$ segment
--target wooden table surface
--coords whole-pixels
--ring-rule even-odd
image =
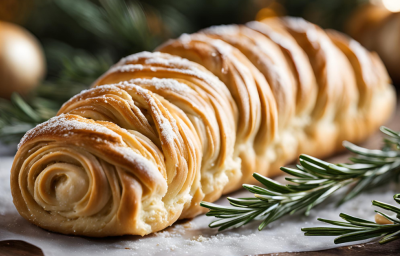
[[[346,246],[331,249],[309,252],[288,252],[264,254],[258,254],[258,256],[312,256],[316,255],[327,256],[350,255],[352,256],[371,255],[384,255],[389,256],[400,255],[400,239],[384,245],[380,245],[377,241],[366,243],[362,243],[358,245]],[[0,242],[0,256],[40,256],[44,255],[41,249],[33,245],[23,241],[17,240],[5,240]],[[368,148],[379,148],[382,140],[382,135],[379,131],[374,134],[366,141],[361,145]],[[400,131],[400,105],[397,106],[396,112],[386,126],[396,131]],[[349,156],[348,152],[328,158],[328,161],[336,163],[342,162],[346,162]]]

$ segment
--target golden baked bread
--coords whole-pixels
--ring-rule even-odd
[[[274,18],[242,25],[217,26],[167,42],[153,53],[141,52],[124,58],[95,82],[92,89],[81,92],[63,105],[57,116],[29,131],[22,139],[11,172],[11,189],[16,207],[22,216],[42,228],[62,233],[97,237],[130,234],[145,235],[168,227],[178,219],[191,218],[206,211],[198,205],[202,201],[216,201],[222,194],[237,190],[243,182],[253,182],[251,175],[255,172],[271,177],[278,174],[280,166],[292,161],[301,153],[324,157],[340,149],[340,142],[345,139],[354,142],[363,140],[388,118],[395,106],[395,94],[385,70],[376,54],[368,52],[354,41],[337,32],[324,30],[301,19],[289,18]]]

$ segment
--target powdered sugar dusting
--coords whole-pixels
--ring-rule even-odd
[[[139,71],[143,70],[143,65],[139,64],[129,64],[125,65],[117,66],[111,68],[109,71],[110,72],[128,72]]]
[[[178,39],[181,43],[185,45],[190,43],[191,41],[191,35],[190,35],[186,33],[185,33],[181,35]]]
[[[126,68],[117,69],[123,72],[123,69],[127,71],[135,71],[133,69],[137,69],[141,70],[140,67],[143,68],[143,66],[139,64],[125,64],[128,63],[134,63],[139,61],[139,59],[144,59],[144,64],[156,64],[171,67],[183,69],[188,69],[192,67],[192,66],[196,64],[186,59],[168,54],[159,52],[141,52],[126,57],[122,59],[116,66],[121,66]],[[156,69],[152,69],[152,71],[156,71]]]
[[[146,59],[145,63],[148,64],[155,64],[167,66],[172,66],[176,68],[181,68],[186,69],[190,68],[191,64],[193,67],[193,62],[192,64],[189,60],[178,57],[174,57],[166,59],[167,58],[154,57],[153,58],[147,59]]]
[[[18,148],[31,138],[46,134],[51,134],[60,133],[67,134],[72,133],[75,131],[81,130],[92,131],[97,133],[101,133],[109,135],[120,138],[122,140],[121,136],[107,128],[101,125],[94,122],[86,123],[87,122],[82,122],[72,118],[68,118],[69,115],[62,114],[54,117],[43,123],[38,125],[26,133],[21,140],[18,146]]]
[[[155,116],[161,135],[169,144],[173,144],[176,137],[176,135],[173,126],[177,129],[176,124],[176,122],[173,118],[171,121],[169,120],[161,114],[160,115],[156,114]],[[151,98],[150,101],[151,107],[153,111],[153,113],[158,113],[158,112],[155,108],[156,104],[153,98]]]
[[[287,17],[282,19],[287,26],[291,29],[299,33],[304,33],[306,34],[308,39],[314,46],[314,47],[318,47],[317,45],[320,43],[322,45],[319,41],[321,40],[320,33],[318,33],[316,25],[313,24],[308,22],[302,18]]]
[[[162,79],[153,77],[152,79],[145,79],[139,78],[130,80],[129,82],[140,85],[147,85],[154,86],[155,89],[159,90],[166,89],[164,90],[169,90],[177,92],[186,92],[191,90],[190,87],[183,83],[181,83],[173,79],[163,78]]]
[[[139,170],[153,180],[160,180],[158,181],[164,180],[156,165],[149,160],[143,156],[137,153],[129,147],[124,147],[117,146],[113,147],[113,149],[120,153],[123,157],[125,159],[130,162]],[[165,192],[167,188],[166,185],[163,190]]]
[[[175,69],[177,71],[181,73],[193,76],[198,78],[206,82],[207,83],[216,87],[224,87],[225,89],[225,85],[221,83],[219,79],[212,74],[204,72],[196,68],[191,68],[193,69],[181,70]],[[174,69],[170,69],[173,70],[175,70]]]
[[[215,85],[220,85],[216,80],[220,80],[212,74],[207,71],[200,70],[197,66],[198,64],[182,58],[178,57],[173,57],[168,59],[160,58],[156,56],[145,61],[146,64],[150,64],[161,65],[167,67],[169,71],[174,71],[196,77],[210,84]]]
[[[201,31],[209,34],[214,34],[218,35],[225,34],[236,34],[238,33],[240,29],[238,25],[220,25],[218,26],[212,26]]]
[[[285,24],[289,26],[292,29],[298,32],[303,33],[307,31],[310,27],[314,27],[314,25],[308,22],[302,18],[296,17],[287,17],[280,19],[285,22]]]
[[[77,94],[74,96],[69,100],[63,104],[62,108],[68,103],[72,101],[76,101],[80,99],[83,95],[89,93],[89,95],[91,95],[98,92],[103,93],[107,91],[108,90],[116,90],[120,89],[116,87],[115,84],[105,84],[107,85],[102,85],[89,89],[82,90],[79,94]]]
[[[207,83],[212,85],[222,87],[226,87],[220,83],[219,79],[212,74],[205,70],[204,71],[198,68],[198,64],[183,58],[162,53],[158,52],[151,53],[149,52],[143,52],[134,54],[122,59],[116,66],[110,69],[109,73],[116,72],[132,72],[144,70],[145,66],[138,64],[128,64],[124,65],[124,63],[137,61],[141,58],[145,58],[145,64],[152,65],[152,64],[157,65],[164,66],[167,70],[181,73],[193,76],[199,78]],[[148,68],[155,72],[158,70],[154,67],[150,67]]]
[[[151,79],[133,79],[129,82],[124,81],[117,84],[112,84],[104,85],[91,89],[85,91],[86,93],[97,90],[118,89],[124,90],[127,87],[135,88],[141,97],[147,100],[152,111],[155,115],[155,118],[160,130],[161,136],[169,143],[173,143],[176,136],[174,129],[177,130],[176,121],[171,117],[171,121],[162,115],[158,108],[154,98],[152,96],[150,91],[139,86],[133,83],[142,84],[149,84],[154,86],[158,89],[169,89],[180,92],[191,90],[189,87],[172,79],[163,79],[153,78]],[[44,131],[43,127],[50,130],[57,129],[69,130],[86,128],[89,129],[95,129],[92,127],[81,127],[87,123],[85,123],[74,120],[68,120],[63,115],[51,119],[47,122],[42,124],[44,126],[39,128],[39,131]],[[112,133],[114,133],[101,125],[95,125],[103,128],[104,132],[106,130]],[[29,137],[38,135],[37,132],[30,136],[28,136],[29,132],[25,135]],[[112,98],[108,99],[112,101]]]
[[[253,21],[246,24],[249,28],[253,29],[263,34],[268,36],[272,41],[284,48],[288,49],[292,49],[293,47],[293,41],[287,35],[283,35],[279,33],[276,32],[267,25],[256,21]],[[261,46],[261,45],[262,44],[258,45]]]
[[[185,41],[191,40],[195,40],[209,44],[216,48],[216,50],[222,54],[223,55],[228,56],[230,55],[232,50],[232,46],[229,44],[219,39],[216,39],[210,38],[203,34],[194,34],[190,36],[185,40],[179,39],[182,43]],[[222,28],[220,32],[224,32]],[[205,30],[206,33],[209,30]],[[218,29],[216,27],[216,29],[214,31]]]
[[[166,139],[168,143],[174,143],[174,139],[176,138],[176,135],[174,131],[170,121],[166,118],[164,116],[160,116],[159,123],[158,123],[162,136]],[[177,125],[175,123],[171,123],[175,126]],[[174,118],[173,121],[175,121]]]
[[[156,57],[163,58],[167,58],[172,56],[166,53],[156,52],[152,52],[144,51],[142,52],[136,53],[125,57],[120,60],[118,64],[123,64],[127,63],[136,62],[140,59],[147,59]]]
[[[224,41],[217,39],[215,39],[211,41],[211,44],[222,54],[227,56],[231,55],[232,51],[232,46],[227,43],[224,42]]]
[[[147,100],[152,112],[154,115],[155,121],[157,124],[159,128],[161,135],[167,142],[167,143],[171,143],[173,144],[176,137],[176,135],[174,129],[177,130],[176,122],[171,116],[171,121],[169,120],[165,117],[163,115],[159,110],[159,109],[155,100],[151,95],[152,94],[149,90],[139,87],[137,87],[137,91],[141,96]]]

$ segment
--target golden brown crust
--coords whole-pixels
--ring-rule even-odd
[[[231,25],[227,26],[216,26],[200,31],[209,37],[222,40],[239,50],[264,76],[272,90],[278,111],[279,123],[279,127],[285,127],[289,121],[293,118],[296,106],[296,94],[297,88],[294,76],[279,46],[269,39],[261,34],[242,25]],[[242,65],[247,62],[241,61]]]
[[[272,25],[272,21],[268,25],[261,22],[254,21],[245,24],[250,28],[262,34],[279,46],[287,61],[295,80],[295,91],[297,92],[296,99],[296,113],[299,115],[309,115],[310,110],[314,107],[317,89],[316,88],[316,83],[312,68],[304,51],[297,43],[295,39],[282,27],[278,25]]]
[[[157,48],[161,51],[181,56],[202,65],[215,74],[226,85],[230,92],[238,107],[239,115],[234,155],[241,159],[242,171],[242,177],[240,181],[237,181],[236,176],[231,178],[224,192],[227,193],[239,188],[243,182],[247,183],[252,181],[252,173],[256,170],[259,165],[257,162],[267,160],[261,158],[273,142],[275,140],[278,122],[277,106],[268,83],[263,75],[259,71],[246,57],[241,51],[220,40],[212,38],[202,34],[196,34],[192,35],[183,35],[179,40],[172,40]],[[258,168],[260,172],[266,175],[267,168]]]
[[[202,201],[215,201],[224,193],[228,193],[240,187],[243,182],[253,182],[252,173],[256,172],[271,177],[279,174],[279,167],[294,160],[300,152],[322,157],[337,151],[342,140],[359,141],[365,138],[388,118],[395,104],[395,96],[385,69],[377,55],[368,52],[354,41],[339,33],[322,29],[303,20],[291,18],[274,18],[239,26],[234,25],[215,27],[165,43],[154,53],[144,52],[125,57],[95,82],[92,89],[81,92],[63,105],[57,116],[28,132],[21,141],[11,172],[11,188],[15,205],[22,216],[38,226],[61,233],[91,236],[107,236],[129,234],[145,235],[165,228],[180,218],[191,218],[206,210],[198,205]]]

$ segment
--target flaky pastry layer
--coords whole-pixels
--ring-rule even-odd
[[[279,173],[279,167],[294,160],[301,152],[322,158],[340,149],[342,141],[361,142],[387,120],[395,106],[395,94],[385,69],[377,55],[367,51],[355,41],[335,31],[326,31],[301,19],[291,18],[274,18],[246,24],[211,27],[191,35],[183,35],[160,46],[154,53],[142,52],[124,58],[96,81],[91,88],[78,94],[63,105],[57,116],[29,131],[22,139],[11,172],[11,188],[16,208],[24,218],[45,229],[61,233],[97,237],[121,235],[146,235],[166,228],[179,219],[195,217],[206,210],[198,205],[202,201],[215,201],[223,195],[240,188],[242,183],[251,183],[254,171],[271,178]]]

